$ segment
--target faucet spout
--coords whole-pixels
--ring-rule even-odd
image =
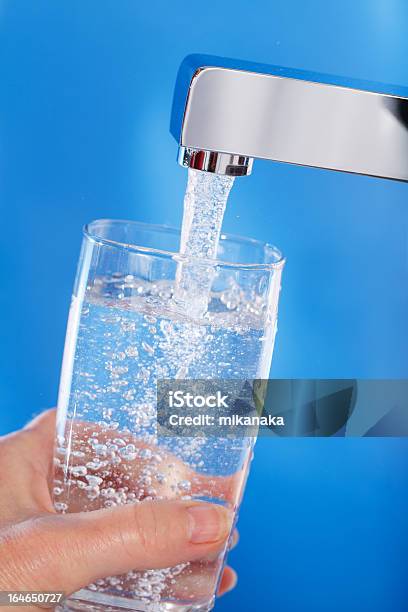
[[[313,80],[305,73],[272,67],[246,65],[242,68],[231,60],[204,57],[201,64],[180,75],[176,85],[173,107],[171,130],[179,144],[179,163],[184,166],[215,173],[241,177],[251,173],[253,158],[259,158],[399,180],[408,182],[408,96],[381,92],[376,84],[366,83],[339,84],[338,79],[313,75]]]

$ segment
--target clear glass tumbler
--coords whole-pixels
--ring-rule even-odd
[[[53,496],[56,511],[63,513],[92,510],[160,498],[200,499],[228,505],[236,514],[242,496],[252,452],[253,439],[189,438],[165,441],[157,436],[156,387],[158,379],[248,379],[268,377],[273,350],[283,257],[275,247],[253,240],[222,235],[216,260],[191,261],[178,254],[180,233],[170,228],[126,221],[100,220],[86,226],[69,318],[59,394]],[[66,610],[101,609],[108,605],[116,609],[195,612],[211,610],[228,546],[217,559],[197,561],[159,570],[134,571],[100,580],[70,597],[64,604]],[[197,319],[172,295],[180,266],[203,270],[212,280],[210,299],[205,313]]]

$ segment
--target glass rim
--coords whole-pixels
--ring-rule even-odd
[[[261,247],[263,251],[268,250],[278,259],[269,263],[240,263],[223,261],[219,259],[199,258],[189,257],[178,252],[135,244],[118,241],[98,235],[92,228],[98,224],[109,225],[107,224],[128,225],[140,228],[140,230],[171,234],[180,236],[181,232],[179,229],[163,224],[154,224],[129,220],[104,218],[91,221],[83,226],[83,233],[85,238],[95,243],[128,251],[145,255],[149,254],[183,263],[195,263],[204,265],[219,266],[224,268],[258,270],[282,269],[286,261],[286,259],[280,250],[274,245],[255,239],[222,232],[219,240],[226,240],[233,241]]]

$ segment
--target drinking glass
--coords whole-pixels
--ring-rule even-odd
[[[160,379],[251,379],[268,377],[273,350],[283,257],[275,247],[251,239],[222,235],[218,247],[217,260],[191,260],[178,254],[180,233],[172,228],[119,220],[98,220],[86,226],[69,317],[58,401],[53,497],[55,508],[60,513],[86,511],[157,499],[200,499],[230,506],[236,517],[246,479],[253,446],[253,438],[222,439],[201,437],[177,439],[157,436],[156,385]],[[197,561],[159,570],[134,571],[97,581],[68,598],[63,605],[65,610],[102,609],[106,606],[120,609],[189,612],[203,612],[211,609],[227,550],[227,545],[217,559]],[[206,312],[198,316],[188,308],[188,294],[184,286],[183,300],[177,300],[177,275],[190,268],[191,275],[204,274],[212,281]]]

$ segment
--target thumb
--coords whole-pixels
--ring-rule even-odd
[[[164,568],[216,554],[224,545],[232,525],[232,513],[221,505],[186,501],[146,501],[114,508],[65,515],[49,514],[15,525],[13,537],[8,538],[8,560],[11,565],[5,575],[17,577],[16,588],[60,590],[68,594],[76,591],[99,578],[135,570]]]

